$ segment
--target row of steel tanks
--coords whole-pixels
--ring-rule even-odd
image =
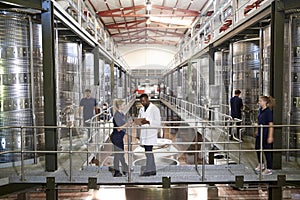
[[[38,150],[44,148],[44,112],[43,75],[42,29],[39,21],[34,19],[31,14],[13,10],[1,10],[0,13],[0,111],[0,151],[20,151],[22,147],[25,150]],[[100,83],[104,78],[105,66],[107,73],[105,74],[110,76],[110,65],[105,64],[105,61],[99,59],[99,75],[100,79],[99,84],[95,84],[94,77],[94,57],[92,52],[84,51],[80,42],[74,42],[61,37],[60,38],[59,31],[55,31],[56,50],[55,55],[57,59],[55,64],[56,80],[57,124],[61,126],[67,125],[69,119],[65,113],[76,112],[85,89],[92,89],[92,95],[99,100],[102,96],[103,101],[110,96],[110,87],[106,93],[104,84]],[[7,153],[0,155],[0,164],[18,161],[22,158],[20,153]],[[37,154],[26,153],[22,154],[24,159],[32,159]],[[67,133],[59,131],[59,137],[65,137]],[[25,126],[25,128],[7,128],[11,126],[16,126],[20,127]],[[30,126],[42,126],[34,129]]]

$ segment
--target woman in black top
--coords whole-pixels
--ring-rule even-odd
[[[258,150],[260,149],[260,145],[261,133],[261,131],[263,135],[262,137],[263,141],[262,142],[262,148],[265,149],[272,149],[273,147],[273,142],[274,138],[273,136],[274,128],[272,127],[273,123],[273,114],[272,109],[275,103],[274,99],[272,97],[262,96],[259,100],[259,105],[260,105],[258,117],[258,125],[268,125],[271,127],[265,127],[261,128],[264,129],[258,128],[258,132],[256,134],[256,138],[255,149]],[[266,158],[267,164],[266,169],[264,163],[260,163],[261,157],[260,158],[260,153],[261,152],[257,151],[258,165],[255,169],[258,173],[259,172],[261,167],[263,170],[262,174],[264,175],[268,175],[272,174],[272,152],[268,151],[264,152]]]
[[[124,143],[123,139],[125,134],[125,132],[124,128],[129,126],[130,124],[131,123],[126,123],[125,116],[123,112],[123,111],[125,104],[123,100],[115,100],[115,104],[114,106],[115,112],[113,117],[113,121],[114,127],[113,132],[111,136],[112,143],[114,144],[114,151],[116,152],[120,151],[124,151]],[[128,166],[125,161],[124,154],[125,153],[114,153],[114,163],[113,161],[114,169],[114,177],[118,177],[122,176],[122,175],[119,169],[119,161],[120,163],[121,161],[123,174],[125,175],[128,170]]]

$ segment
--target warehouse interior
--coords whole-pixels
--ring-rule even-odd
[[[300,79],[300,0],[25,0],[0,0],[0,196],[0,200],[57,199],[106,199],[117,198],[126,200],[137,199],[178,199],[182,200],[205,199],[300,199]],[[147,92],[151,102],[159,108],[163,125],[158,128],[158,143],[153,150],[157,168],[157,175],[149,177],[140,176],[146,163],[145,150],[140,146],[139,135],[141,127],[133,126],[126,128],[124,156],[131,170],[123,177],[113,177],[111,169],[115,153],[110,138],[113,127],[112,119],[115,99],[124,99],[126,119],[136,118],[141,107],[139,96]],[[274,126],[273,161],[273,174],[265,176],[254,170],[257,164],[256,152],[264,155],[265,149],[255,150],[255,134],[259,126],[257,120],[260,96],[272,96],[277,101],[273,111]],[[85,122],[79,108],[86,89],[90,89],[92,95],[97,101],[99,113]],[[241,97],[244,103],[241,121],[230,116],[230,100],[236,89],[241,90]]]

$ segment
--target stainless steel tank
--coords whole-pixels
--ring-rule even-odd
[[[205,56],[200,57],[199,62],[199,69],[198,67],[199,73],[199,78],[200,82],[199,86],[200,92],[199,90],[200,98],[200,105],[205,106],[209,104],[210,103],[209,90],[209,59],[208,55],[203,55]]]
[[[270,94],[270,62],[271,44],[271,27],[269,26],[263,29],[263,62],[262,81],[262,95],[267,96],[271,95]]]
[[[260,62],[260,58],[259,39],[249,39],[233,43],[232,50],[232,54],[233,58],[232,60],[233,64],[232,83],[232,87],[231,95],[233,95],[235,89],[240,89],[242,93],[241,94],[241,98],[243,99],[243,103],[247,106],[246,112],[244,112],[243,120],[245,124],[251,124],[255,120],[257,120],[257,114],[258,107],[257,103],[260,95],[259,90],[259,76]]]
[[[227,105],[228,105],[229,93],[229,79],[230,75],[228,57],[229,59],[229,53],[226,49],[221,51],[217,51],[214,56],[215,60],[214,65],[215,63],[215,84],[219,89],[218,93],[220,109],[219,109],[221,113],[228,114],[229,111]]]
[[[64,125],[67,123],[64,118],[62,114],[63,110],[67,108],[67,107],[78,106],[80,101],[80,91],[81,93],[80,84],[79,65],[80,59],[82,55],[79,44],[60,40],[58,44],[58,63],[56,67],[57,79],[57,108],[58,124]],[[62,134],[61,137],[65,137]]]
[[[29,20],[27,15],[22,13],[6,11],[0,11],[0,81],[0,110],[1,108],[0,117],[0,126],[33,126],[32,100],[31,91],[30,58]],[[1,143],[0,147],[0,151],[20,150],[21,146],[21,129],[0,129],[0,139]],[[25,129],[25,137],[24,141],[25,149],[32,150],[33,144],[33,129]],[[20,154],[4,154],[0,156],[0,162],[8,162],[20,160]],[[25,154],[25,159],[32,156],[29,154]]]
[[[292,48],[291,47],[292,52],[291,75],[291,95],[292,99],[291,112],[291,124],[295,124],[299,125],[300,123],[300,17],[295,17],[297,18],[293,19],[292,26],[291,42]],[[299,138],[300,128],[297,127],[292,129],[292,133],[290,136],[290,148],[299,148]],[[299,151],[298,153],[298,157],[300,157]]]
[[[81,71],[81,78],[82,82],[81,84],[82,86],[81,91],[84,91],[85,89],[89,89],[93,90],[94,82],[94,54],[92,53],[85,53],[84,56],[84,62],[83,67]]]
[[[43,82],[43,64],[42,41],[42,29],[41,24],[33,23],[32,26],[32,48],[33,66],[32,64],[33,70],[33,74],[31,74],[31,79],[33,95],[32,97],[34,98],[33,103],[33,113],[34,111],[33,125],[38,126],[43,126],[44,124],[44,105]],[[39,129],[34,130],[36,135],[36,144],[33,144],[39,149],[44,147],[44,129],[41,128]]]
[[[104,64],[104,89],[105,91],[104,98],[105,96],[104,101],[107,102],[112,102],[111,95],[111,68],[109,64]]]
[[[99,101],[102,105],[105,101],[106,103],[105,96],[105,82],[104,69],[105,71],[104,67],[105,63],[103,60],[99,59],[99,84],[98,91],[99,89],[98,96],[95,98],[99,99]]]

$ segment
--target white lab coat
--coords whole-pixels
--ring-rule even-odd
[[[156,145],[157,143],[157,138],[158,130],[160,130],[161,129],[156,127],[161,127],[161,118],[160,111],[157,106],[156,106],[151,103],[150,104],[146,111],[144,111],[144,107],[143,107],[140,109],[138,117],[140,118],[144,118],[150,122],[150,124],[146,124],[141,126],[144,127],[155,127],[157,128],[149,129],[150,128],[141,129],[140,140],[140,144],[143,145]]]

